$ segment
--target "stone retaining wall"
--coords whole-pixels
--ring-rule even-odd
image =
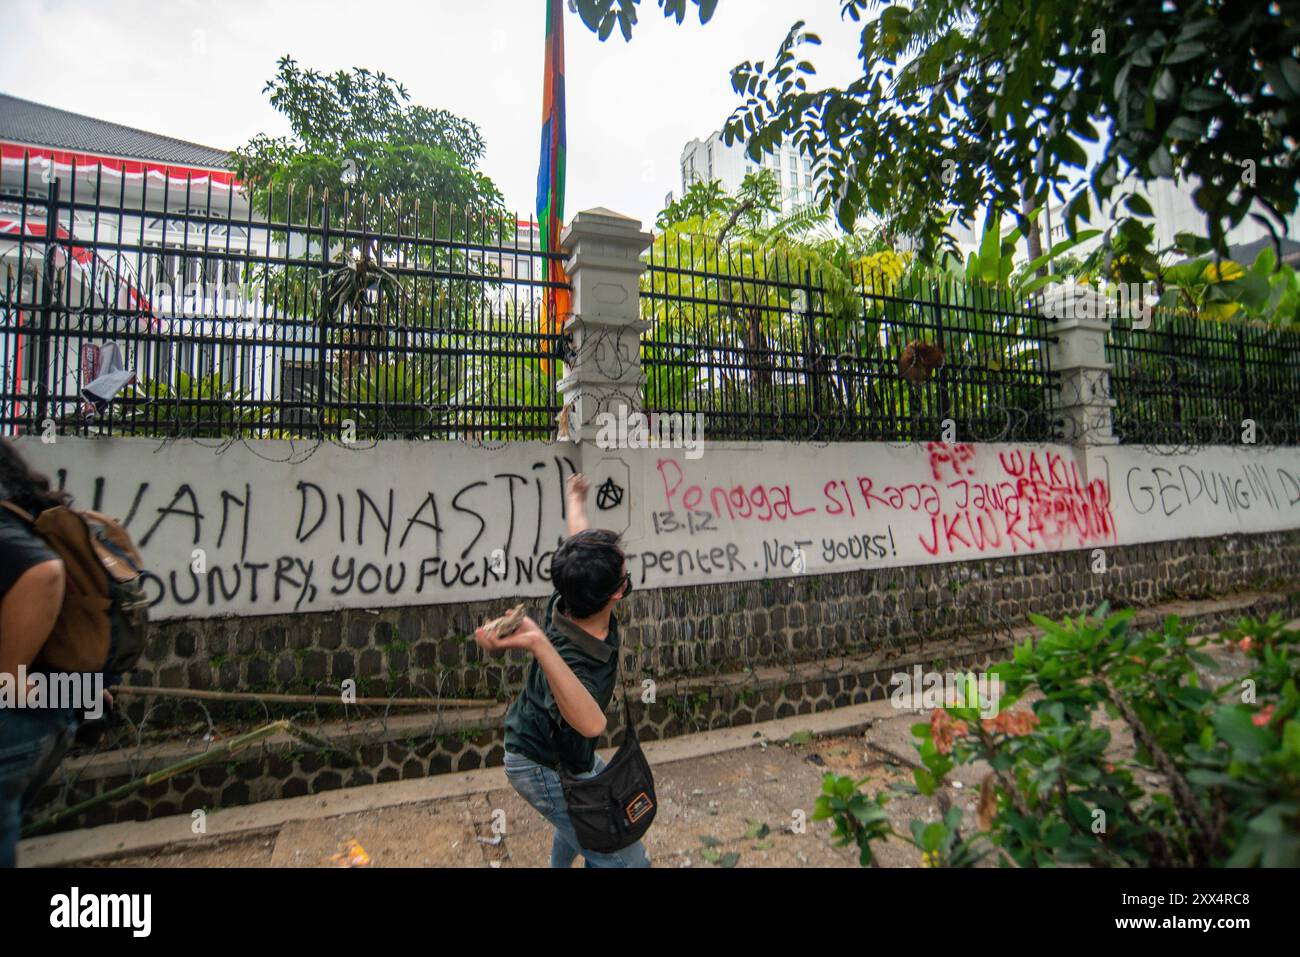
[[[913,664],[973,667],[1005,656],[1013,629],[1022,629],[1030,611],[1057,617],[1093,610],[1103,600],[1118,608],[1216,596],[1252,589],[1275,589],[1197,617],[1198,628],[1209,629],[1240,614],[1300,613],[1300,595],[1289,594],[1300,555],[1300,531],[1108,548],[1105,572],[1094,573],[1095,554],[1079,551],[920,567],[635,592],[620,613],[626,679],[655,678],[659,699],[639,715],[638,731],[646,740],[838,707],[884,696],[891,673]],[[132,699],[126,710],[130,719],[172,742],[114,754],[74,753],[28,811],[29,821],[113,788],[203,748],[194,738],[208,719],[247,725],[286,715],[321,732],[340,748],[327,753],[288,738],[153,786],[65,823],[70,827],[147,818],[500,764],[503,703],[522,675],[523,660],[484,662],[468,634],[477,623],[501,610],[503,601],[365,612],[164,622],[155,628],[133,684],[202,689],[336,694],[341,680],[355,678],[359,695],[485,697],[487,710],[342,722],[343,708],[162,704],[145,713],[145,699]],[[601,747],[621,738],[616,718]]]

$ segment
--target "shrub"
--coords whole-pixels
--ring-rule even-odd
[[[1096,615],[1057,622],[1031,615],[1042,634],[1015,648],[1012,660],[990,669],[1004,687],[996,718],[982,717],[972,675],[956,703],[933,711],[930,722],[913,726],[920,763],[914,772],[915,789],[938,800],[943,815],[937,822],[912,821],[909,835],[895,833],[886,812],[887,793],[868,796],[853,779],[827,774],[813,818],[834,821],[836,842],[858,844],[861,864],[871,863],[875,844],[892,836],[917,846],[929,866],[970,866],[994,853],[1005,866],[1300,866],[1300,694],[1297,689],[1299,631],[1285,629],[1277,615],[1262,623],[1248,618],[1216,636],[1190,640],[1188,627],[1173,615],[1152,631],[1130,629],[1131,610],[1110,615],[1104,605]],[[974,821],[966,821],[961,807],[950,806],[941,789],[955,766],[987,762]],[[1246,674],[1217,688],[1205,688],[1198,666],[1211,668],[1216,662],[1202,650],[1213,643],[1245,657]],[[1119,757],[1102,716],[1118,719],[1132,735],[1133,757]],[[1021,699],[1038,692],[1030,706]]]

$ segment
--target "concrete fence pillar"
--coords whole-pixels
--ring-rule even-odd
[[[1080,448],[1111,445],[1117,442],[1113,429],[1112,412],[1115,402],[1111,393],[1110,377],[1111,363],[1106,359],[1105,344],[1110,327],[1112,310],[1108,298],[1095,289],[1066,282],[1049,286],[1044,294],[1041,308],[1045,316],[1053,321],[1052,334],[1056,341],[1049,343],[1048,353],[1050,368],[1060,376],[1057,413],[1061,424],[1061,440]]]
[[[599,426],[598,416],[605,412],[626,416],[641,411],[645,376],[641,366],[640,337],[649,324],[640,318],[640,277],[645,267],[640,257],[653,240],[639,221],[600,207],[578,213],[562,233],[561,248],[567,256],[566,267],[573,290],[572,315],[564,327],[572,338],[572,354],[557,388],[564,403],[560,435],[574,441],[594,443]]]

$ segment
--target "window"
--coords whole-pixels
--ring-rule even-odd
[[[159,383],[168,384],[172,381],[172,343],[164,341],[155,341],[146,344],[146,359],[144,364],[149,376]]]
[[[239,382],[242,390],[251,392],[254,382],[253,349],[251,345],[240,345]]]
[[[789,167],[792,172],[796,170],[798,166],[798,156],[791,152],[788,156],[788,163]]]
[[[236,347],[230,344],[217,346],[218,357],[217,362],[217,370],[222,386],[233,389],[235,382],[235,361]]]
[[[244,284],[241,281],[241,270],[240,263],[233,258],[225,262],[223,275],[224,285],[228,287],[235,286],[242,288]],[[230,289],[228,294],[235,295],[234,289]],[[240,292],[241,298],[244,293]]]
[[[811,173],[805,173],[805,188],[811,189],[813,183],[813,179]]]
[[[216,345],[212,343],[204,343],[199,346],[197,357],[197,365],[193,373],[198,377],[205,378],[212,375],[216,369]]]
[[[792,169],[789,173],[789,183],[792,191],[796,191],[798,187],[798,175],[797,171]]]
[[[189,376],[193,376],[195,372],[194,366],[195,362],[195,347],[193,342],[187,341],[182,341],[177,343],[175,352],[177,372]]]
[[[285,361],[281,369],[281,389],[280,400],[288,407],[282,408],[281,419],[285,424],[307,425],[312,420],[311,401],[316,382],[316,365],[309,363]]]

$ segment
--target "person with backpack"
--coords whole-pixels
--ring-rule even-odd
[[[27,694],[27,688],[18,686],[20,667],[26,669],[24,685],[30,685],[32,667],[61,614],[66,584],[65,564],[45,542],[13,512],[0,508],[0,681],[8,681],[16,693]],[[0,868],[16,867],[16,849],[25,805],[53,771],[70,744],[77,725],[77,713],[73,707],[6,707],[0,702]],[[68,495],[51,489],[48,479],[30,469],[12,444],[0,438],[0,497],[33,514],[68,503]]]
[[[100,717],[113,700],[106,688],[134,669],[143,649],[150,603],[143,589],[143,561],[131,538],[116,520],[94,511],[74,508],[69,494],[51,488],[48,478],[32,470],[11,443],[0,439],[0,680],[12,693],[0,696],[0,867],[13,867],[23,810],[58,765],[77,732],[82,718]],[[36,687],[44,687],[48,694],[29,694]]]
[[[587,867],[650,867],[649,859],[641,839],[612,851],[589,850],[581,841],[566,802],[566,782],[594,778],[607,766],[595,752],[596,741],[607,727],[605,711],[618,683],[620,637],[614,607],[631,592],[632,584],[617,532],[589,528],[585,508],[590,485],[581,474],[570,477],[566,493],[569,535],[553,553],[550,576],[555,587],[541,626],[527,616],[510,633],[499,636],[492,622],[475,631],[475,643],[493,655],[518,647],[531,653],[523,688],[508,710],[505,721],[505,771],[510,785],[555,828],[550,855],[550,867],[568,868],[581,852]],[[643,794],[631,812],[633,819],[643,814],[642,827],[652,818],[653,798]]]

